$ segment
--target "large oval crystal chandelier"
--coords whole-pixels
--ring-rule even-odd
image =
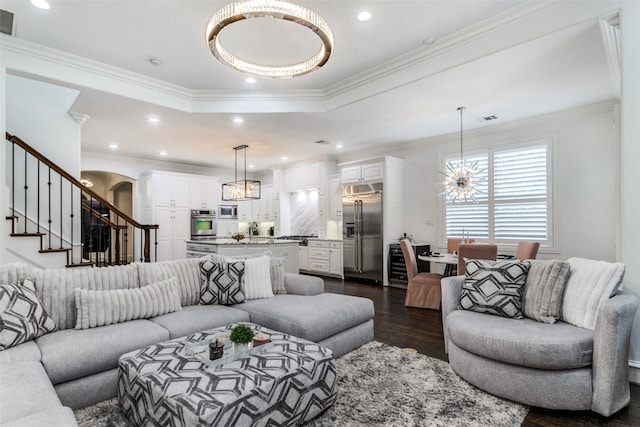
[[[313,11],[304,7],[281,0],[246,0],[228,4],[214,13],[210,19],[206,29],[206,40],[211,51],[216,58],[231,67],[240,72],[260,77],[277,78],[291,78],[309,73],[321,67],[327,62],[333,51],[334,36],[327,22]],[[301,62],[289,65],[270,65],[253,63],[242,59],[234,55],[225,48],[220,41],[220,35],[225,28],[236,22],[246,19],[267,17],[289,21],[303,26],[309,29],[319,37],[322,45],[317,53],[311,57]]]
[[[469,162],[463,155],[463,112],[466,107],[460,107],[456,109],[460,112],[460,158],[459,162],[447,161],[445,172],[441,172],[446,178],[443,183],[445,190],[441,195],[445,196],[446,202],[450,204],[471,202],[476,203],[478,202],[476,195],[483,192],[476,187],[484,178],[480,175],[484,170],[478,170],[478,161]]]

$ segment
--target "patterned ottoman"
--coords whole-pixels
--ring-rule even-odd
[[[331,350],[309,341],[245,322],[256,331],[270,334],[273,346],[258,354],[225,364],[215,369],[205,366],[184,346],[188,342],[197,342],[217,333],[230,330],[234,325],[205,331],[154,345],[122,355],[119,360],[118,393],[120,406],[129,419],[136,425],[191,426],[264,426],[296,425],[311,420],[333,404],[336,397],[336,371]]]

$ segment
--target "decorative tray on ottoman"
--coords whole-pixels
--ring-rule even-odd
[[[253,346],[251,342],[247,345],[240,345],[232,343],[229,338],[230,331],[213,334],[209,337],[196,342],[188,342],[184,345],[187,353],[197,357],[202,363],[211,368],[216,368],[226,363],[231,362],[257,354],[274,347],[274,343],[270,341],[258,346]],[[212,361],[209,357],[209,344],[217,340],[224,343],[224,349],[223,356]]]

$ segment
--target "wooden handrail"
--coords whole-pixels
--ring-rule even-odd
[[[102,215],[98,211],[87,205],[83,203],[82,208],[83,210],[88,212],[94,217],[104,224],[112,228],[119,229],[124,229],[128,227],[125,225],[118,225],[106,218]]]
[[[136,227],[142,229],[157,229],[160,227],[156,224],[142,224],[137,221],[89,188],[86,187],[80,183],[80,181],[62,169],[24,141],[17,137],[6,132],[6,139],[11,142],[19,146],[60,175],[69,181],[81,190],[87,193],[93,198],[97,200],[122,218]]]

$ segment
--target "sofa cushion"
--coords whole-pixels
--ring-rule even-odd
[[[466,351],[497,361],[534,368],[554,370],[571,369],[590,366],[592,362],[593,348],[593,331],[561,322],[552,325],[528,319],[512,319],[467,311],[457,310],[448,315],[445,322],[449,340]]]
[[[539,321],[552,324],[560,319],[563,295],[566,283],[570,273],[570,265],[566,262],[557,260],[541,261],[533,260],[531,264],[526,280],[523,299],[523,312],[526,317]]]
[[[41,360],[41,353],[35,341],[29,341],[0,352],[0,366],[6,365],[11,363],[31,361],[40,362]]]
[[[13,263],[9,263],[0,265],[0,285],[13,283],[14,282],[24,281],[27,276],[28,266],[24,263],[17,262]]]
[[[242,285],[242,281],[245,270],[245,263],[242,261],[228,262],[215,262],[208,259],[202,259],[199,264],[201,285],[200,296],[200,304],[210,305],[211,304],[231,305],[244,302],[246,298],[245,290]]]
[[[476,259],[466,260],[465,281],[460,297],[459,309],[461,309],[518,319],[523,317],[521,305],[523,291],[529,267],[529,261],[492,261]]]
[[[20,362],[5,366],[0,366],[0,425],[37,413],[62,406],[42,364],[38,362]]]
[[[116,368],[119,356],[133,350],[169,339],[169,334],[166,329],[148,320],[133,320],[128,322],[82,330],[71,329],[57,332],[40,337],[36,341],[42,354],[42,362],[52,382],[56,384],[111,369]]]
[[[271,256],[263,256],[261,257],[249,258],[245,260],[245,273],[243,279],[244,288],[247,300],[256,299],[270,298],[274,296],[271,281]]]
[[[326,293],[312,296],[288,295],[277,295],[272,298],[248,301],[236,307],[249,313],[251,322],[279,331],[312,341],[317,342],[331,336],[367,321],[374,317],[374,306],[372,301],[366,298]]]
[[[564,321],[580,327],[594,329],[597,314],[600,304],[614,295],[623,280],[625,269],[624,264],[578,258],[571,258],[566,261],[570,264],[571,272],[566,287],[563,301],[562,316]]]
[[[165,328],[169,333],[171,339],[181,337],[195,332],[240,322],[248,322],[250,318],[247,312],[235,308],[219,305],[197,305],[185,307],[180,311],[155,317],[149,320]]]
[[[276,257],[271,259],[271,272],[270,270],[272,288],[273,294],[286,294],[285,279],[284,257]]]
[[[180,291],[181,304],[183,307],[191,305],[197,305],[200,298],[200,275],[198,266],[199,262],[198,258],[171,260],[147,263],[134,263],[137,269],[140,285],[143,286],[173,277],[177,277]]]
[[[41,426],[52,427],[73,427],[78,425],[71,407],[59,407],[50,409],[27,416],[3,425],[3,427],[37,427]]]
[[[176,277],[168,279],[139,288],[131,289],[97,290],[75,289],[75,297],[77,313],[76,319],[76,329],[85,329],[119,323],[131,320],[148,318],[176,311],[181,310],[180,297]]]
[[[10,348],[56,330],[56,325],[44,308],[36,294],[34,284],[28,280],[21,282],[0,285],[0,351]]]
[[[51,316],[59,330],[76,327],[76,312],[74,292],[75,288],[96,290],[115,289],[125,289],[138,287],[137,269],[131,265],[122,266],[116,266],[89,268],[71,268],[51,269],[33,268],[29,274],[29,278],[35,283],[37,293],[47,312]]]

